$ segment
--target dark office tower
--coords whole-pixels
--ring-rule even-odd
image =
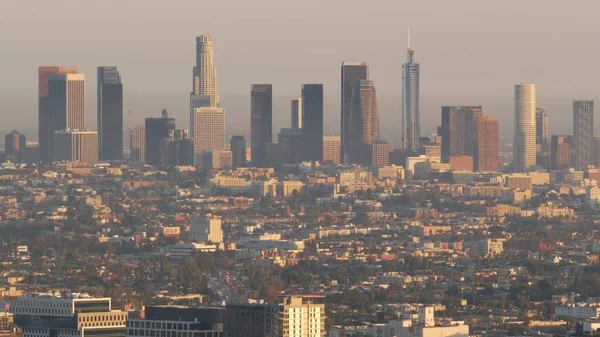
[[[346,135],[348,139],[348,159],[350,163],[363,163],[368,166],[367,162],[371,162],[369,154],[370,145],[379,139],[379,116],[376,91],[372,81],[368,80],[356,80],[352,95],[352,102],[350,120],[350,132]]]
[[[278,303],[271,303],[253,301],[246,303],[227,303],[225,310],[223,326],[226,335],[230,337],[270,337],[285,336],[282,329],[280,329],[279,312],[280,309]]]
[[[354,86],[358,80],[368,80],[368,66],[366,62],[348,61],[343,61],[341,68],[341,122],[342,156],[342,161],[345,163],[349,158],[349,152],[351,144],[351,129],[352,101]]]
[[[600,137],[594,137],[594,141],[595,161],[595,166],[598,168],[600,168]]]
[[[13,131],[5,136],[5,154],[7,157],[12,156],[15,162],[19,162],[23,161],[23,156],[26,149],[26,136],[21,134],[17,131],[13,130]]]
[[[402,139],[402,148],[415,153],[419,148],[420,130],[420,110],[419,103],[420,69],[420,65],[414,62],[414,51],[408,45],[407,54],[407,61],[403,66],[403,77],[402,108],[402,119],[401,123]]]
[[[541,144],[541,151],[543,152],[548,151],[549,143],[548,117],[548,112],[547,107],[536,107],[536,144]]]
[[[246,160],[246,138],[240,135],[238,136],[232,136],[230,143],[230,149],[232,153],[232,165],[234,168],[246,166],[247,161]]]
[[[593,164],[594,152],[594,101],[573,101],[573,152],[574,156],[573,161],[573,165],[575,169],[581,171],[587,168],[587,166]]]
[[[305,84],[302,88],[302,114],[303,122],[302,135],[305,153],[304,154],[303,159],[307,161],[322,161],[323,141],[323,84]]]
[[[479,117],[476,119],[474,135],[475,133],[474,166],[474,170],[484,172],[498,172],[499,136],[498,121],[492,117]]]
[[[550,150],[550,166],[552,170],[563,170],[571,168],[572,152],[572,136],[568,135],[552,135],[551,139]]]
[[[70,73],[66,74],[48,74],[48,88],[47,111],[46,120],[48,129],[47,132],[50,137],[48,141],[49,146],[50,160],[53,161],[52,153],[54,148],[53,146],[54,132],[68,130],[84,130],[85,108],[85,103],[84,98],[85,94],[84,85],[84,74],[77,74]]]
[[[45,66],[40,66],[38,70],[38,138],[40,149],[40,156],[39,160],[43,163],[47,164],[51,163],[50,153],[51,149],[50,144],[52,135],[49,130],[48,116],[48,75],[53,74],[78,73],[77,67]]]
[[[97,125],[99,152],[99,161],[123,160],[123,88],[120,75],[116,67],[112,66],[103,66],[97,68]]]
[[[169,158],[168,163],[171,166],[190,166],[194,165],[193,143],[189,136],[189,133],[187,129],[181,129],[179,130],[174,130],[172,139],[168,145]]]
[[[265,150],[266,144],[272,142],[272,84],[253,84],[251,91],[251,142],[252,162],[253,166],[260,167],[266,166],[266,152]]]
[[[145,118],[145,160],[148,165],[161,166],[160,149],[161,141],[166,138],[169,138],[171,134],[170,131],[175,129],[175,118],[168,118],[168,114],[166,109],[163,109],[161,118]]]
[[[448,162],[450,156],[474,156],[474,144],[476,139],[475,134],[475,125],[478,118],[482,116],[482,106],[442,106],[442,116],[441,120],[442,124],[440,130],[442,141],[441,153],[443,162]]]
[[[300,96],[299,98],[291,100],[291,128],[297,129],[301,129],[302,127],[302,100]]]
[[[302,151],[303,147],[302,140],[302,129],[292,128],[282,128],[278,136],[278,144],[280,145],[282,154],[282,161],[285,163],[301,163],[303,154]]]

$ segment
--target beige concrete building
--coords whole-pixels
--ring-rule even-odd
[[[227,150],[225,146],[225,110],[221,108],[207,107],[202,107],[194,109],[191,128],[191,138],[193,139],[194,153],[199,153],[204,151],[219,150]]]
[[[80,162],[87,166],[94,166],[98,161],[98,135],[96,131],[63,130],[61,131],[54,132],[53,139],[52,162],[59,162],[65,161],[69,162]]]
[[[130,141],[129,145],[130,151],[130,159],[132,162],[145,163],[145,151],[146,153],[145,144],[145,126],[138,126],[130,130]]]
[[[299,295],[297,296],[287,296],[283,297],[279,305],[280,319],[280,323],[282,327],[282,337],[326,337],[325,324],[325,307],[323,295]]]
[[[336,165],[340,163],[341,141],[341,137],[337,136],[324,136],[323,139],[323,162],[332,162]]]

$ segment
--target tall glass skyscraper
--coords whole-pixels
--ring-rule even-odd
[[[216,108],[219,104],[219,96],[217,86],[217,81],[216,68],[214,64],[214,37],[207,35],[203,35],[196,38],[196,64],[193,70],[193,95],[206,95],[211,97],[211,106]]]
[[[97,72],[97,123],[99,160],[103,161],[112,160],[123,160],[123,88],[120,75],[116,67],[111,66],[109,67],[98,67]]]
[[[573,101],[573,122],[574,158],[573,162],[575,170],[583,170],[587,168],[587,166],[593,164],[594,160],[594,101]]]
[[[352,61],[343,61],[341,68],[341,129],[342,155],[342,161],[345,162],[348,160],[352,140],[351,139],[352,128],[351,124],[352,106],[352,102],[354,86],[357,80],[368,80],[368,66],[366,62]]]
[[[302,134],[304,155],[302,160],[311,161],[322,161],[323,157],[323,84],[305,84],[302,88]]]
[[[403,66],[403,84],[402,107],[402,148],[406,150],[414,152],[419,149],[420,129],[419,89],[420,75],[420,65],[414,62],[414,52],[408,45],[407,56],[407,61]]]
[[[513,141],[513,168],[514,172],[526,172],[534,170],[536,166],[536,89],[535,84],[519,84],[515,86],[514,130]]]
[[[365,165],[370,165],[367,155],[371,146],[379,139],[379,113],[375,86],[371,80],[357,80],[354,86],[352,104],[352,112],[350,124],[349,159],[351,163],[365,163]]]
[[[253,166],[263,167],[267,165],[266,158],[266,144],[272,142],[272,84],[253,84],[251,91],[251,140],[252,162]]]

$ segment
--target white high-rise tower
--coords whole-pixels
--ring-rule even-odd
[[[221,148],[224,146],[224,134],[222,137],[220,132],[224,132],[224,124],[217,129],[201,130],[202,126],[206,124],[200,119],[203,115],[196,112],[199,111],[207,111],[216,112],[217,110],[223,115],[224,111],[221,109],[216,109],[219,105],[219,96],[217,88],[216,69],[214,62],[214,40],[213,36],[207,35],[203,35],[196,38],[196,64],[193,69],[193,89],[190,95],[190,136],[194,143],[194,157],[200,152],[206,150],[205,147],[215,147],[207,145],[204,138],[208,137],[210,139],[216,137],[220,139],[218,147]],[[208,110],[202,110],[199,108],[213,108]]]
[[[536,89],[535,84],[519,84],[515,86],[515,110],[513,149],[513,168],[515,172],[527,172],[535,169],[536,165]]]
[[[214,40],[212,36],[207,35],[203,35],[196,38],[196,64],[193,73],[193,95],[203,95],[211,97],[210,103],[212,107],[217,107],[219,104],[219,96],[217,86],[216,68],[214,64]]]

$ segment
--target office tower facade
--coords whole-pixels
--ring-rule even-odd
[[[51,163],[50,150],[51,152],[50,145],[52,134],[49,127],[48,120],[48,76],[51,74],[57,74],[78,73],[78,67],[46,66],[42,66],[38,68],[38,138],[40,149],[40,162],[47,164]]]
[[[536,166],[536,119],[535,115],[536,111],[536,89],[535,84],[517,84],[514,89],[514,123],[513,146],[513,170],[516,172],[526,172],[534,170]]]
[[[145,162],[150,165],[161,166],[160,149],[161,140],[170,137],[170,130],[175,130],[175,118],[168,118],[168,113],[165,108],[161,113],[163,115],[159,118],[145,118]]]
[[[549,140],[548,113],[547,107],[536,107],[536,144],[541,144],[541,151],[543,152],[548,151],[550,138]]]
[[[588,165],[592,165],[594,162],[594,101],[573,101],[573,165],[576,170],[581,171],[587,168]]]
[[[145,147],[146,135],[144,126],[138,126],[130,130],[130,141],[129,145],[130,151],[130,161],[138,163],[145,163]]]
[[[98,134],[96,131],[74,130],[64,130],[54,132],[53,139],[52,162],[77,162],[90,167],[95,165],[98,161]]]
[[[206,170],[232,168],[232,152],[228,150],[209,150],[196,153],[195,158],[195,167]]]
[[[320,161],[324,158],[322,152],[323,148],[323,84],[305,84],[302,88],[302,131],[305,154],[304,152],[303,160],[310,161]]]
[[[347,159],[350,156],[349,151],[351,144],[352,125],[351,122],[353,111],[352,102],[355,84],[359,80],[366,80],[369,78],[368,71],[368,66],[366,62],[348,61],[343,61],[341,68],[341,122],[342,156],[345,163]]]
[[[337,136],[325,136],[323,139],[323,162],[331,162],[336,165],[340,163],[341,159],[341,137]]]
[[[219,106],[219,96],[217,86],[217,81],[216,68],[214,64],[214,40],[213,36],[203,35],[196,38],[196,63],[193,72],[193,95],[205,95],[211,97],[210,104],[211,107],[215,107]]]
[[[282,128],[278,136],[278,144],[280,144],[282,153],[282,159],[284,163],[301,163],[303,155],[303,151],[302,130],[295,128]]]
[[[190,235],[191,239],[198,242],[202,242],[223,243],[222,221],[221,217],[215,215],[208,214],[204,215],[195,216],[192,220],[190,226]]]
[[[94,298],[71,295],[63,295],[59,297],[38,294],[18,297],[11,305],[10,309],[14,317],[15,324],[22,329],[22,337],[83,336],[99,336],[110,337],[125,336],[128,313],[124,311],[112,309],[110,298]]]
[[[498,161],[499,147],[499,125],[497,120],[492,117],[478,117],[475,124],[475,141],[473,161],[474,161],[474,170],[482,172],[497,172],[499,165]]]
[[[291,128],[300,129],[302,128],[302,99],[300,96],[299,98],[291,100]]]
[[[201,108],[196,108],[194,111],[193,137],[194,147],[194,153],[199,153],[203,151],[220,150],[226,150],[225,145],[225,110],[221,108],[209,107],[205,107]]]
[[[352,96],[351,113],[349,122],[350,126],[350,130],[347,135],[347,160],[351,163],[359,163],[363,161],[365,154],[368,158],[368,150],[365,152],[373,143],[379,139],[379,115],[376,91],[373,82],[369,80],[357,80],[354,86]]]
[[[282,297],[279,304],[280,310],[280,315],[281,337],[298,337],[302,336],[311,337],[323,337],[326,335],[325,326],[325,307],[323,295],[300,295],[296,296],[286,296]]]
[[[16,162],[21,162],[23,161],[26,148],[26,137],[14,129],[13,131],[5,136],[5,154],[7,158],[9,157]]]
[[[251,111],[250,115],[251,123],[251,138],[252,164],[257,167],[262,167],[266,166],[265,157],[266,159],[265,144],[272,142],[272,84],[253,84],[251,90]]]
[[[241,135],[236,136],[232,136],[230,140],[230,149],[232,153],[232,167],[236,168],[238,167],[242,167],[246,166],[247,162],[246,157],[246,149],[247,143],[245,137]]]
[[[189,137],[188,129],[179,129],[175,130],[169,130],[169,137],[162,139],[159,148],[159,154],[162,167],[163,166],[187,166],[194,165],[193,146],[191,139]]]
[[[598,168],[600,168],[600,137],[594,137],[594,141],[595,161],[595,166]]]
[[[161,336],[196,337],[224,337],[223,328],[223,310],[219,308],[204,308],[173,306],[150,306],[144,308],[144,317],[138,318],[129,318],[127,321],[127,337],[142,336],[150,336],[157,337]]]
[[[46,121],[49,138],[47,141],[50,160],[53,160],[52,152],[54,148],[52,144],[54,132],[65,130],[84,130],[85,118],[85,97],[84,82],[85,78],[83,74],[66,73],[62,74],[48,74],[48,92]]]
[[[420,65],[414,62],[414,52],[409,45],[407,52],[407,61],[403,66],[403,79],[402,83],[403,87],[402,98],[402,119],[401,123],[402,131],[402,148],[408,151],[415,152],[419,149],[420,129],[419,86],[420,88]]]
[[[443,162],[448,162],[450,156],[474,156],[474,146],[476,138],[475,132],[475,126],[477,119],[483,115],[483,111],[481,106],[443,106],[441,112],[441,121],[440,134],[442,141],[441,153]]]
[[[373,144],[367,145],[370,151],[368,151],[369,157],[365,160],[364,164],[374,167],[379,167],[388,166],[390,163],[390,155],[393,150],[392,144],[383,140],[377,140]]]
[[[550,166],[552,170],[565,170],[571,168],[572,158],[572,136],[566,135],[552,135],[551,139],[550,150]]]
[[[253,336],[270,337],[277,337],[281,336],[279,325],[279,308],[278,303],[252,300],[241,303],[227,303],[225,308],[224,323],[224,329],[227,336],[232,337],[249,337]]]
[[[99,140],[99,159],[102,161],[123,160],[123,86],[121,81],[121,77],[116,67],[112,66],[97,67],[97,129]]]

